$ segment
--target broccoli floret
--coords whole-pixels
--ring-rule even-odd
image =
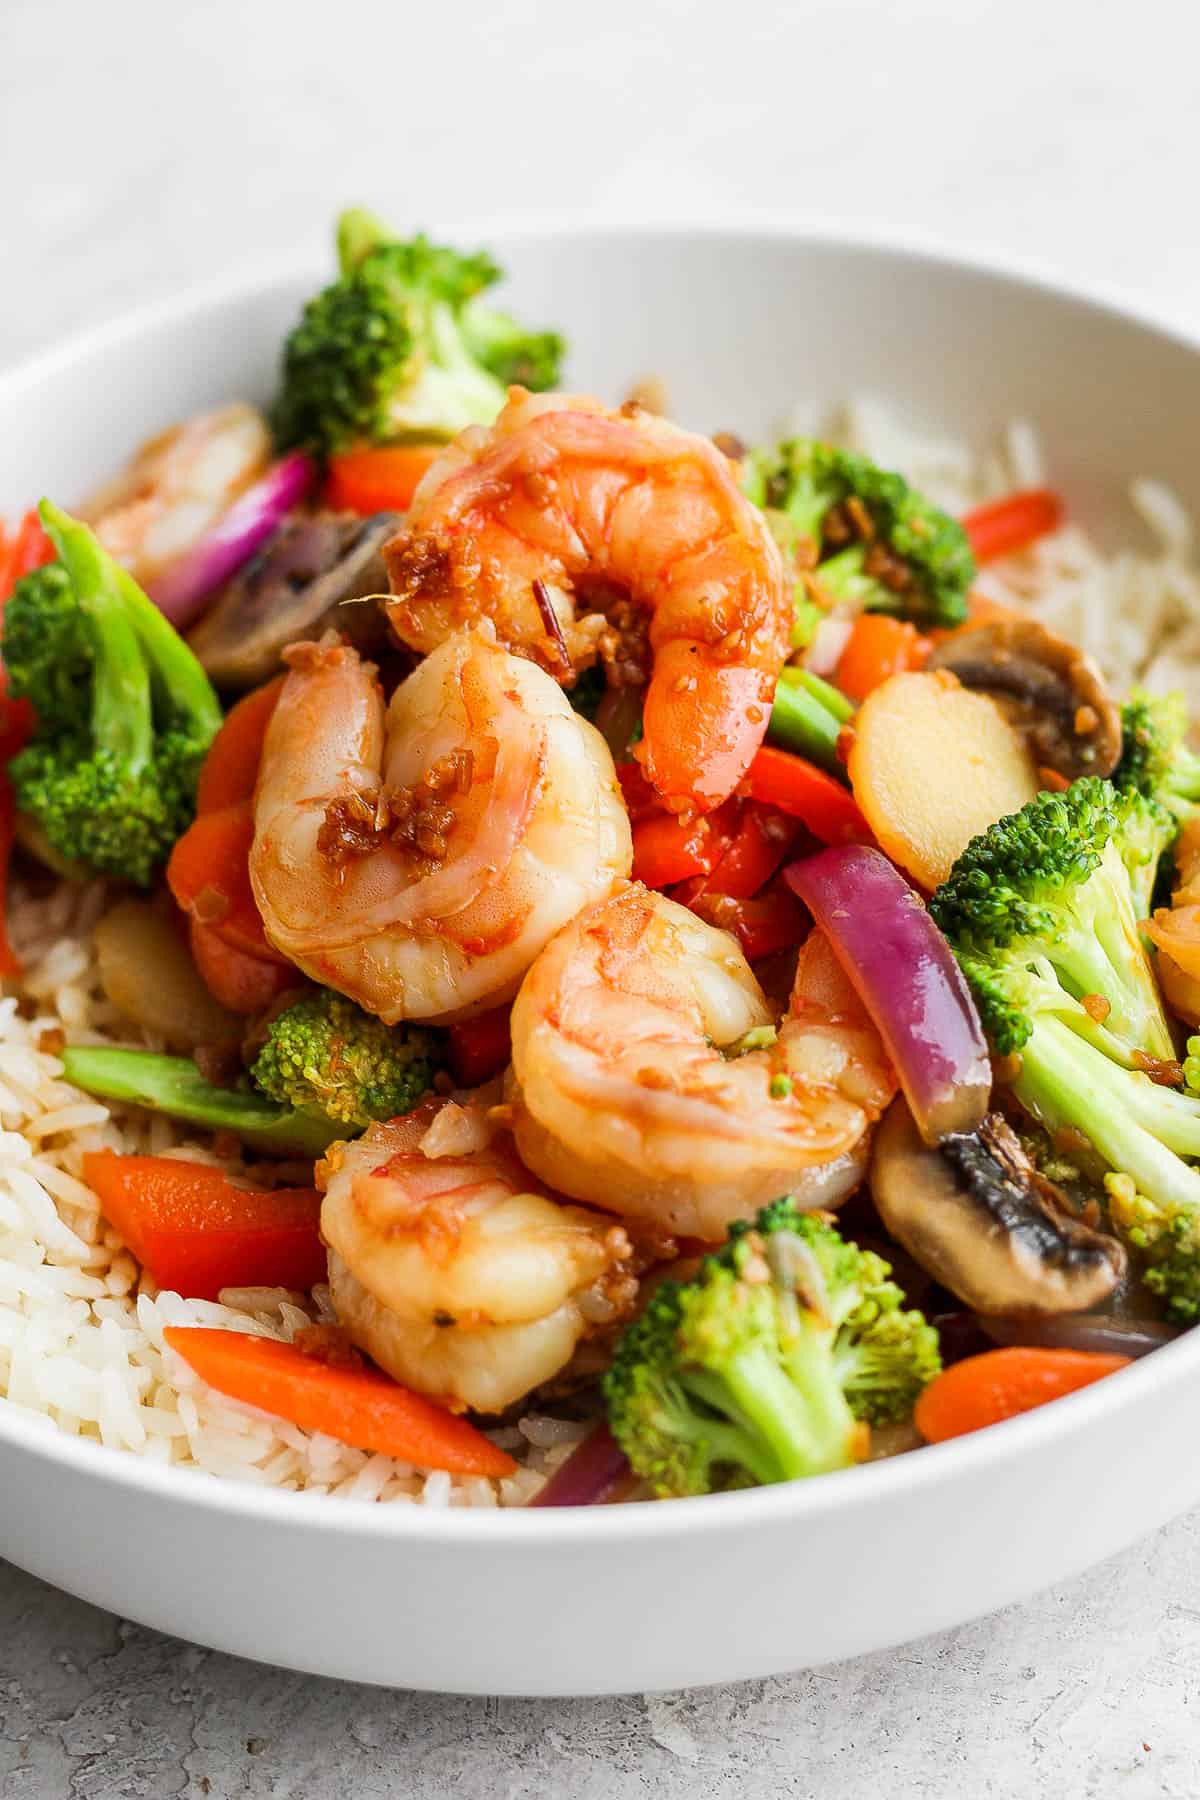
[[[3,612],[3,656],[10,692],[30,700],[43,731],[57,725],[75,730],[80,719],[80,695],[89,685],[93,658],[92,643],[85,616],[77,603],[66,567],[57,559],[21,579],[14,587]]]
[[[296,1001],[268,1024],[265,1041],[249,1071],[258,1088],[280,1105],[324,1115],[342,1125],[361,1127],[408,1113],[430,1088],[434,1072],[434,1041],[430,1033],[409,1026],[390,1027],[337,992],[321,989]]]
[[[500,279],[500,269],[485,252],[467,256],[433,244],[422,235],[401,241],[369,213],[354,209],[342,215],[338,227],[339,277],[310,301],[285,344],[281,387],[271,417],[280,447],[302,446],[326,455],[356,443],[383,443],[407,437],[449,438],[470,423],[490,424],[504,403],[506,383],[515,379],[538,389],[556,384],[562,341],[551,333],[527,333],[506,315],[478,306],[477,296]]]
[[[1200,799],[1200,758],[1184,743],[1189,723],[1185,700],[1179,692],[1154,697],[1141,690],[1134,690],[1121,710],[1123,743],[1121,760],[1111,779],[1123,791],[1134,790],[1165,805],[1181,820],[1192,813]]]
[[[786,1197],[764,1209],[752,1224],[735,1224],[723,1249],[705,1259],[691,1281],[663,1283],[640,1319],[624,1332],[603,1385],[612,1429],[635,1471],[661,1495],[684,1495],[799,1478],[850,1465],[866,1451],[868,1424],[903,1417],[940,1366],[936,1334],[919,1312],[907,1311],[885,1261],[844,1239],[826,1219],[802,1212]]]
[[[39,717],[32,742],[8,764],[18,806],[35,820],[52,848],[74,863],[147,886],[193,816],[198,769],[222,719],[217,696],[193,653],[123,568],[104,551],[89,529],[43,500],[41,519],[58,553],[59,563],[22,583],[4,617],[3,650],[11,693],[31,700]]]
[[[1010,1092],[1052,1136],[1069,1128],[1120,1182],[1108,1184],[1110,1216],[1174,1318],[1200,1317],[1200,1171],[1185,1159],[1200,1157],[1200,1099],[1169,1084],[1179,1068],[1149,959],[1136,927],[1153,858],[1170,839],[1174,821],[1155,801],[1089,777],[1058,795],[1045,794],[971,842],[929,904],[931,913],[954,947],[997,1053],[1014,1056]]]
[[[461,315],[462,330],[471,354],[505,387],[516,384],[535,392],[553,389],[558,382],[565,348],[561,335],[550,331],[530,332],[508,314],[487,306],[477,297],[466,304]]]
[[[1001,1055],[1024,1049],[1042,1005],[1086,1018],[1102,1036],[1115,1034],[1151,1055],[1170,1059],[1175,1053],[1154,976],[1139,941],[1138,924],[1145,911],[1157,861],[1171,840],[1172,822],[1163,809],[1135,792],[1119,793],[1110,783],[1093,777],[1077,781],[1061,794],[1045,793],[970,842],[931,901],[931,915],[949,939],[975,989],[984,1023]],[[1102,1028],[1080,1004],[1085,997],[1097,997],[1108,1006]]]
[[[1168,1193],[1155,1202],[1139,1192],[1130,1175],[1110,1173],[1105,1181],[1110,1217],[1139,1259],[1142,1278],[1147,1288],[1161,1300],[1166,1317],[1185,1324],[1194,1323],[1200,1310],[1200,1207],[1192,1197]]]
[[[742,483],[749,497],[768,512],[782,544],[827,597],[908,619],[922,626],[953,626],[965,620],[967,592],[975,574],[975,562],[963,526],[911,487],[900,475],[883,470],[863,455],[806,438],[794,438],[750,454]]]

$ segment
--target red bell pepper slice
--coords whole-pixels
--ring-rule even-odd
[[[1024,549],[1040,537],[1056,531],[1062,523],[1064,508],[1061,496],[1052,490],[1042,488],[1020,491],[974,509],[963,517],[962,522],[977,562],[982,564]]]
[[[510,1007],[506,1005],[449,1026],[449,1055],[451,1068],[457,1083],[463,1088],[475,1088],[507,1068],[511,1055]]]
[[[871,830],[849,791],[836,780],[804,759],[769,745],[759,749],[750,767],[747,784],[752,799],[778,807],[783,812],[801,820],[823,843],[873,842]]]
[[[192,1298],[215,1299],[222,1287],[267,1285],[306,1290],[326,1278],[326,1254],[319,1235],[320,1195],[313,1189],[257,1189],[238,1186],[219,1168],[168,1157],[125,1155],[104,1149],[84,1154],[84,1178],[99,1197],[104,1215],[159,1284]]]

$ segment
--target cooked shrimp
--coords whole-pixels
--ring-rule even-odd
[[[1158,908],[1144,930],[1159,951],[1156,967],[1162,987],[1171,1010],[1189,1024],[1200,1026],[1200,819],[1190,820],[1183,826],[1175,846],[1177,884],[1173,890],[1170,908]]]
[[[481,1108],[434,1101],[403,1119],[372,1127],[355,1143],[338,1147],[328,1161],[320,1228],[330,1248],[330,1284],[338,1317],[354,1341],[395,1378],[419,1391],[485,1412],[498,1412],[562,1370],[588,1331],[608,1328],[632,1306],[637,1283],[623,1271],[633,1252],[623,1229],[608,1217],[555,1201],[522,1167],[507,1140],[498,1141]]]
[[[775,1034],[770,1009],[735,940],[658,894],[633,884],[568,925],[541,953],[522,985],[512,1016],[513,1058],[509,1092],[516,1146],[527,1166],[564,1194],[683,1235],[715,1242],[733,1219],[749,1217],[765,1202],[789,1191],[809,1206],[835,1204],[862,1179],[869,1128],[894,1095],[895,1081],[880,1042],[819,932],[812,935],[802,952],[788,1012]],[[761,1030],[764,1043],[738,1052],[739,1039]]]
[[[250,873],[267,935],[279,950],[317,981],[340,990],[385,1021],[458,1019],[509,998],[542,945],[584,906],[607,894],[631,866],[630,829],[607,747],[595,728],[573,711],[559,686],[534,664],[504,651],[481,630],[459,632],[421,663],[396,690],[387,709],[373,667],[340,643],[297,645],[287,654],[290,670],[267,735],[258,780]]]
[[[709,441],[638,409],[613,413],[592,399],[558,395],[533,397],[516,388],[492,429],[470,428],[431,468],[419,488],[405,529],[384,548],[393,594],[388,617],[404,643],[427,653],[465,620],[489,616],[502,643],[540,661],[561,679],[593,660],[603,637],[608,659],[628,666],[645,648],[652,658],[638,759],[672,810],[708,810],[729,796],[743,776],[765,733],[777,676],[789,650],[792,605],[780,555],[761,515],[740,492],[726,457]],[[629,640],[623,646],[597,608],[606,597]]]
[[[249,404],[237,403],[190,419],[145,443],[118,477],[91,497],[82,514],[107,550],[123,563],[143,586],[149,587],[171,564],[196,545],[243,490],[263,472],[271,453],[271,436],[262,415]]]

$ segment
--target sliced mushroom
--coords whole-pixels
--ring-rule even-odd
[[[1091,1228],[1069,1212],[1065,1196],[1035,1170],[1010,1127],[999,1114],[990,1114],[976,1132],[947,1137],[936,1150],[925,1147],[902,1097],[893,1103],[877,1134],[869,1181],[876,1206],[891,1235],[931,1274],[975,1311],[987,1314],[1049,1315],[1094,1308],[1112,1293],[1126,1270],[1126,1253],[1116,1240]]]
[[[1026,737],[1037,763],[1072,779],[1085,775],[1108,776],[1121,758],[1122,739],[1120,713],[1097,666],[1087,654],[1030,618],[997,619],[954,632],[933,651],[926,668],[950,670],[965,687],[985,692],[1001,703],[1011,720]]]
[[[400,521],[395,513],[380,513],[365,519],[353,514],[320,511],[297,513],[288,518],[258,554],[229,581],[188,638],[192,648],[218,686],[249,687],[269,678],[278,669],[281,651],[289,643],[318,637],[331,624],[366,651],[386,638],[378,607],[343,603],[388,591],[387,574],[379,551]]]

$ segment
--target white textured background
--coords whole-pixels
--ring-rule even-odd
[[[325,254],[331,214],[351,198],[426,224],[499,212],[689,219],[765,212],[868,223],[960,246],[994,248],[1127,293],[1170,320],[1200,322],[1200,27],[1195,0],[766,0],[457,0],[332,0],[0,0],[0,362],[143,299],[276,255]],[[364,1800],[387,1795],[628,1797],[811,1796],[815,1800],[1067,1797],[1192,1800],[1200,1791],[1200,1524],[1193,1518],[1058,1593],[942,1638],[841,1668],[706,1694],[613,1702],[491,1702],[390,1696],[251,1668],[114,1621],[13,1571],[0,1572],[0,1792],[14,1800],[182,1795]],[[1013,1533],[1037,1531],[1036,1495]]]

